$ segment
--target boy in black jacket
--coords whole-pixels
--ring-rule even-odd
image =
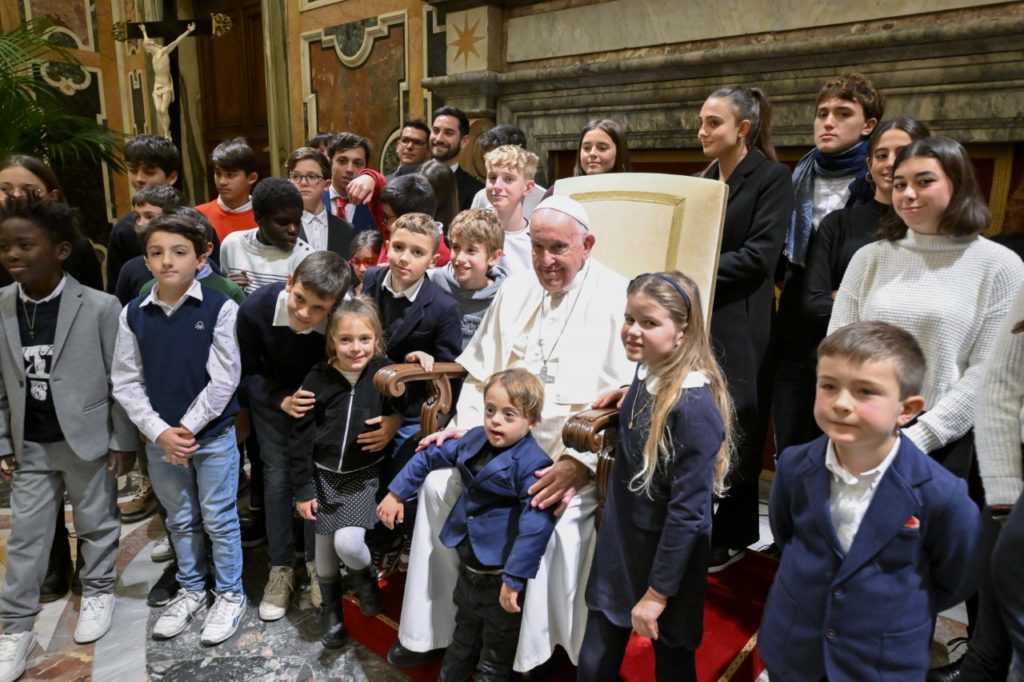
[[[294,587],[292,511],[292,489],[288,468],[289,434],[294,417],[303,415],[313,404],[312,396],[303,394],[293,395],[312,366],[325,357],[324,329],[328,315],[352,285],[351,269],[337,253],[324,251],[308,255],[284,283],[271,284],[256,290],[240,306],[236,328],[242,361],[241,390],[245,393],[261,447],[264,483],[264,511],[270,566],[270,573],[259,609],[261,619],[271,621],[284,617]],[[312,528],[306,523],[307,557],[312,554]],[[311,581],[317,580],[311,569]],[[310,560],[306,568],[314,569]]]

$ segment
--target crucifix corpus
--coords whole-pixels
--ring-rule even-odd
[[[211,14],[208,21],[166,19],[159,21],[126,23],[121,21],[114,25],[113,33],[116,40],[123,41],[141,38],[144,50],[151,56],[154,77],[152,97],[157,120],[158,133],[167,138],[172,139],[170,107],[175,98],[175,76],[177,72],[176,56],[174,52],[184,39],[192,35],[208,35],[216,37],[223,35],[231,30],[232,24],[230,17],[222,14]],[[165,0],[163,17],[173,17],[176,13],[174,0]],[[159,45],[157,39],[162,39],[165,44]]]

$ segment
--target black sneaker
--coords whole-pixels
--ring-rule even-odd
[[[712,547],[710,555],[710,560],[708,569],[708,573],[716,573],[721,571],[742,559],[745,555],[745,549],[736,550],[723,547]]]
[[[149,592],[147,599],[148,606],[153,607],[158,607],[163,606],[170,602],[178,593],[180,586],[175,575],[178,569],[176,561],[171,561],[165,568],[161,576],[153,586]]]

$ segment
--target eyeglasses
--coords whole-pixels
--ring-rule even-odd
[[[293,183],[300,184],[312,184],[323,180],[324,176],[317,174],[308,174],[290,173],[288,177]]]
[[[32,196],[37,198],[41,197],[45,194],[46,190],[41,187],[33,185],[25,185],[15,186],[8,183],[2,183],[0,186],[0,194],[8,197],[27,196]]]
[[[427,145],[426,141],[417,138],[405,137],[401,137],[398,142],[398,144],[406,146],[417,147],[423,147]]]

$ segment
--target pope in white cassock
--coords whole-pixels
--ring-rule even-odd
[[[524,672],[548,660],[556,644],[564,647],[575,665],[584,633],[587,610],[583,599],[596,537],[593,520],[598,497],[592,482],[597,455],[566,449],[560,435],[567,418],[588,408],[601,394],[631,383],[633,369],[619,340],[628,283],[625,278],[589,257],[596,237],[587,230],[589,219],[581,203],[557,194],[543,201],[535,211],[530,225],[534,272],[523,272],[509,278],[499,291],[472,340],[456,361],[469,372],[457,405],[452,427],[426,440],[437,443],[483,424],[483,384],[491,374],[508,368],[525,367],[544,381],[545,397],[541,420],[533,430],[534,438],[556,463],[540,473],[531,493],[534,505],[564,507],[535,578],[527,583],[515,670]],[[425,660],[418,652],[430,652],[451,644],[456,610],[452,596],[458,576],[458,553],[440,544],[439,533],[461,490],[461,479],[454,468],[433,471],[421,488],[397,643],[388,656],[392,664],[407,665]]]

